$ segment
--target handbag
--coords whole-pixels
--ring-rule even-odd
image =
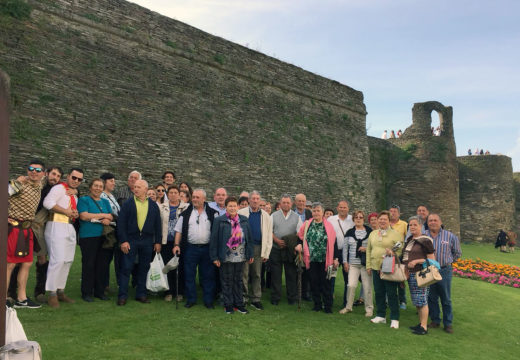
[[[383,280],[395,282],[402,282],[406,281],[407,277],[406,276],[406,266],[400,262],[399,258],[395,256],[385,256],[386,259],[386,257],[390,257],[394,258],[395,263],[394,270],[392,273],[386,273],[381,270],[380,273],[380,278]]]
[[[153,292],[159,292],[169,290],[168,280],[167,279],[167,275],[163,273],[164,263],[160,254],[156,252],[154,259],[150,264],[150,268],[147,275],[146,288]]]
[[[20,321],[17,316],[17,313],[15,309],[10,307],[6,307],[6,332],[5,343],[8,344],[13,342],[22,341],[22,340],[27,341],[27,338],[22,325]]]
[[[415,273],[418,287],[426,287],[436,283],[442,280],[442,277],[440,273],[438,268],[430,263],[430,261],[426,258],[426,267]]]
[[[381,272],[391,274],[394,272],[395,268],[395,257],[393,256],[385,256],[383,259],[382,265],[381,268]]]

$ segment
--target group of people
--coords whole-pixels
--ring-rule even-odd
[[[402,136],[402,132],[400,128],[397,132],[397,133],[393,130],[392,129],[389,135],[387,130],[384,130],[384,131],[381,137],[382,139],[386,139],[399,138]]]
[[[472,152],[471,148],[469,148],[467,153],[469,156],[474,155],[490,155],[490,151],[488,150],[485,151],[485,153],[483,149],[478,150],[480,149],[476,148],[474,152]]]
[[[408,223],[400,219],[400,207],[394,204],[387,210],[367,214],[359,209],[350,216],[348,200],[339,200],[335,213],[318,202],[310,203],[304,194],[283,195],[273,209],[258,191],[243,192],[237,197],[229,196],[225,188],[217,188],[210,203],[203,188],[192,189],[185,181],[177,185],[174,171],[165,171],[159,184],[151,187],[136,170],[129,173],[126,186],[116,189],[115,175],[106,173],[89,181],[87,195],[79,196],[78,187],[84,180],[83,170],[73,167],[65,178],[60,167],[45,167],[41,160],[32,160],[27,166],[27,174],[9,182],[8,282],[11,305],[18,308],[37,308],[41,306],[26,295],[26,283],[35,252],[37,258],[35,297],[40,302],[46,301],[52,308],[59,308],[61,302],[75,302],[64,293],[77,242],[82,254],[81,292],[83,301],[107,300],[111,261],[113,260],[118,288],[117,304],[122,307],[128,302],[130,278],[135,289],[135,299],[142,303],[150,303],[145,282],[154,254],[161,254],[165,263],[178,255],[179,266],[167,274],[169,290],[164,293],[164,301],[185,301],[185,308],[197,305],[196,273],[203,293],[202,300],[205,307],[212,309],[219,296],[226,313],[248,313],[247,306],[263,311],[264,272],[269,274],[271,304],[276,307],[282,299],[282,277],[284,273],[288,304],[292,305],[305,300],[313,302],[313,311],[331,313],[337,269],[341,266],[344,284],[341,314],[351,313],[355,304],[364,303],[365,315],[374,323],[386,323],[386,307],[390,308],[391,328],[399,329],[399,311],[406,308],[405,284],[381,278],[381,265],[385,256],[397,256],[407,268],[410,295],[419,315],[419,325],[410,327],[414,334],[422,335],[441,324],[440,298],[444,330],[451,334],[453,317],[451,301],[451,264],[461,256],[459,239],[443,228],[441,217],[421,205]],[[415,275],[428,259],[438,261],[442,281],[428,287],[418,287]],[[359,280],[362,284],[360,300],[354,301]]]

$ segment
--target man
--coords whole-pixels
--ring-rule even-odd
[[[223,215],[226,213],[225,202],[225,201],[227,197],[227,192],[225,188],[217,188],[214,194],[214,201],[209,203],[209,205],[212,209],[216,210],[219,215]]]
[[[184,267],[186,302],[185,307],[190,308],[195,305],[197,297],[195,279],[198,266],[199,278],[199,282],[203,290],[203,302],[208,309],[214,309],[215,284],[216,268],[210,259],[209,250],[209,245],[211,230],[214,219],[218,212],[209,206],[206,202],[206,192],[202,189],[194,189],[192,197],[192,203],[186,210],[182,212],[175,226],[175,242],[173,250],[174,254],[181,254],[181,250],[184,257]]]
[[[126,304],[128,297],[128,289],[130,274],[134,266],[136,255],[138,258],[136,284],[136,294],[135,299],[142,303],[151,303],[147,297],[146,280],[152,258],[153,252],[160,253],[161,249],[162,231],[160,213],[157,203],[146,197],[148,189],[148,183],[144,180],[136,180],[133,187],[134,196],[126,201],[122,206],[119,215],[117,226],[117,232],[121,250],[123,254],[120,260],[121,263],[119,285],[119,291],[117,305],[122,306]]]
[[[281,298],[282,274],[282,265],[285,273],[287,295],[289,304],[294,304],[298,301],[297,286],[297,277],[296,266],[294,260],[294,248],[297,244],[298,239],[297,233],[303,222],[301,218],[295,212],[291,210],[292,204],[292,200],[290,195],[284,194],[280,201],[280,209],[271,215],[273,224],[273,245],[269,259],[271,266],[271,303],[277,306]],[[292,240],[290,245],[288,240]]]
[[[428,298],[428,304],[430,316],[432,321],[429,325],[430,328],[438,328],[441,321],[439,303],[439,297],[442,306],[444,330],[448,333],[453,333],[453,329],[452,325],[453,317],[451,297],[452,263],[459,259],[462,254],[459,239],[452,233],[446,230],[442,229],[442,220],[438,214],[433,213],[428,215],[428,226],[429,230],[426,231],[426,235],[432,237],[435,251],[435,257],[441,268],[440,272],[442,280],[430,286],[430,290]]]
[[[176,177],[173,171],[169,170],[168,170],[164,172],[162,176],[163,184],[166,190],[175,183],[176,179]],[[165,191],[164,196],[164,201],[168,201],[167,195],[167,191]]]
[[[133,197],[133,188],[136,181],[142,179],[142,175],[136,170],[133,170],[129,175],[127,181],[127,186],[125,186],[114,191],[114,195],[120,205],[121,206],[127,200]]]
[[[295,206],[294,210],[296,214],[301,218],[302,223],[311,218],[312,218],[312,214],[311,210],[307,206],[307,201],[306,196],[302,193],[295,195]],[[302,280],[302,298],[307,301],[312,301],[310,286],[310,281],[308,269],[304,269]]]
[[[423,232],[427,230],[428,230],[428,224],[427,220],[429,215],[429,211],[427,207],[424,205],[419,205],[417,208],[416,213],[423,221]]]
[[[245,191],[242,191],[239,196],[239,198],[246,197],[249,201],[249,196],[250,196],[249,192]]]
[[[406,239],[408,230],[408,225],[406,221],[400,220],[400,207],[394,203],[389,209],[390,217],[390,224],[391,228],[397,231],[402,237],[403,245]],[[407,301],[406,298],[406,291],[404,283],[400,283],[398,288],[398,292],[400,305],[400,310],[405,310]]]
[[[56,308],[60,307],[59,302],[74,303],[64,292],[68,276],[74,257],[77,240],[76,235],[76,230],[73,224],[79,216],[77,209],[77,203],[78,199],[76,195],[68,195],[66,190],[73,189],[77,189],[83,180],[83,170],[79,168],[72,168],[69,172],[66,183],[61,183],[53,187],[44,199],[43,206],[50,212],[49,219],[45,228],[45,239],[49,255],[49,263],[47,273],[47,278],[45,288],[49,292],[48,303],[51,307]]]
[[[14,303],[7,302],[8,306],[13,305],[17,308],[38,308],[42,306],[34,302],[26,296],[26,288],[29,271],[33,261],[33,247],[34,243],[33,232],[31,228],[31,224],[34,219],[38,204],[41,197],[41,181],[44,175],[44,165],[42,161],[34,159],[29,163],[27,170],[27,180],[22,183],[17,180],[10,181],[8,188],[8,214],[7,275],[7,288],[9,288],[11,273],[18,263],[20,267],[16,281],[18,285],[17,297],[13,299]]]
[[[259,192],[255,190],[250,193],[250,206],[238,211],[239,214],[248,217],[251,230],[254,247],[254,261],[251,265],[247,262],[244,263],[243,276],[244,296],[249,298],[251,306],[258,310],[263,310],[263,306],[261,302],[261,274],[262,264],[268,260],[271,251],[273,239],[273,229],[272,220],[268,213],[260,208],[261,197]],[[249,274],[251,274],[251,295],[249,296],[248,286]]]
[[[36,268],[36,282],[34,292],[34,296],[37,301],[41,303],[46,302],[45,293],[45,286],[48,263],[47,256],[48,255],[44,235],[45,225],[48,219],[48,211],[43,206],[43,201],[52,187],[58,183],[63,175],[63,170],[59,167],[49,167],[46,171],[40,198],[35,217],[31,225],[35,242],[40,250],[33,254],[37,257]],[[16,298],[17,284],[19,265],[13,269],[11,276],[11,280],[9,284],[9,293],[11,298]],[[26,175],[17,179],[17,180],[24,184],[29,179]],[[75,192],[68,195],[76,194],[78,190],[68,190]]]
[[[352,217],[349,213],[349,205],[347,200],[342,200],[338,202],[337,209],[337,215],[330,216],[327,220],[332,224],[336,233],[336,239],[337,247],[339,251],[339,260],[342,265],[343,263],[342,252],[344,244],[345,235],[347,231],[354,227],[354,223]],[[344,290],[343,300],[343,304],[342,309],[346,308],[347,297],[348,281],[348,272],[343,270]],[[334,292],[335,279],[336,278],[332,278],[332,289]]]

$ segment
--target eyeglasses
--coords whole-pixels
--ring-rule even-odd
[[[43,170],[43,168],[36,167],[30,166],[28,167],[28,171],[32,172],[34,171],[38,173],[41,173]]]
[[[165,190],[163,189],[156,189],[157,192],[165,192]]]
[[[84,179],[79,177],[73,176],[71,176],[71,179],[74,181],[82,182]]]

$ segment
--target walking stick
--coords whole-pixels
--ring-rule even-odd
[[[296,263],[298,277],[297,281],[298,293],[298,311],[302,310],[301,309],[302,297],[302,278],[303,270],[302,266],[304,265],[302,253],[300,251],[296,256],[295,261],[295,265]]]
[[[178,287],[179,283],[179,266],[177,266],[176,273],[176,310],[178,310],[179,296],[179,291]],[[176,254],[175,256],[177,256]]]

